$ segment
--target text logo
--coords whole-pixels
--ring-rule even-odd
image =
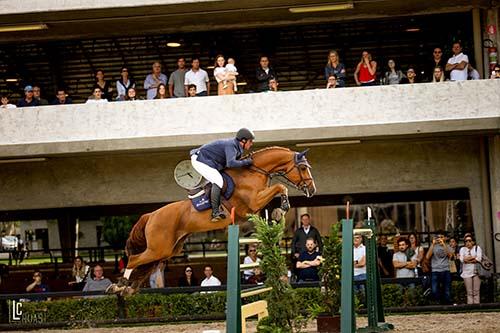
[[[10,314],[9,318],[12,322],[16,322],[21,320],[22,316],[22,305],[24,305],[20,302],[14,300],[11,302],[10,309]]]

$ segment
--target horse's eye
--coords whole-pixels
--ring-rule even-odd
[[[301,171],[306,171],[307,169],[308,168],[304,165],[301,165],[300,167]]]

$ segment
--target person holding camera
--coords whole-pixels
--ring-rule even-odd
[[[434,299],[441,304],[452,304],[451,299],[451,278],[449,260],[453,255],[453,251],[446,243],[445,233],[442,231],[438,231],[436,236],[434,237],[426,255],[426,258],[431,261],[431,286]]]

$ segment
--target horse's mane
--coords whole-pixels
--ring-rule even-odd
[[[243,159],[266,152],[272,150],[280,150],[288,152],[290,152],[292,151],[288,148],[277,146],[272,146],[270,147],[266,147],[256,151],[249,153],[242,157],[242,159]]]

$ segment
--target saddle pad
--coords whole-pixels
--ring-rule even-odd
[[[203,211],[212,208],[210,200],[211,186],[211,183],[204,189],[200,188],[198,192],[196,193],[191,192],[192,194],[188,196],[194,208],[198,211]],[[227,174],[225,172],[221,172],[224,182],[223,195],[226,200],[229,200],[233,193],[235,188],[234,182],[232,178]]]

